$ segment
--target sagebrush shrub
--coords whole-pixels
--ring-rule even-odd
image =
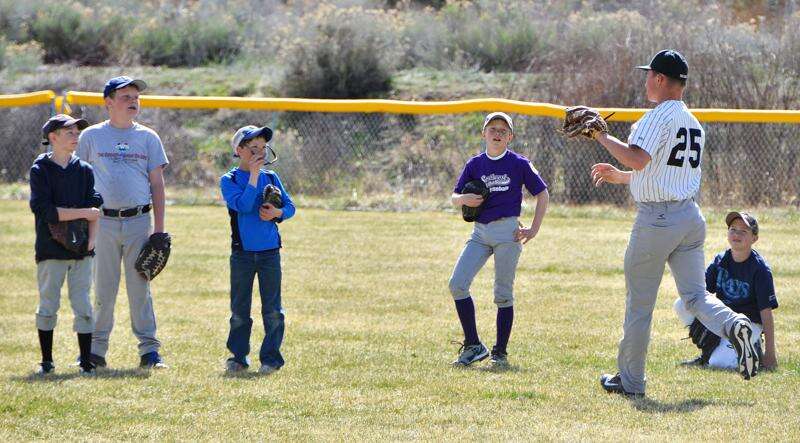
[[[97,14],[91,10],[72,3],[54,3],[37,11],[31,27],[31,37],[42,44],[45,51],[44,62],[49,63],[60,63],[73,62],[83,65],[104,65],[114,61],[114,55],[118,42],[122,40],[127,27],[123,18],[104,14]]]
[[[154,65],[179,66],[197,66],[232,61],[239,52],[241,47],[237,28],[224,20],[182,18],[174,23],[155,22],[138,29],[131,38],[130,49],[134,57],[144,64]]]
[[[381,39],[373,32],[365,31],[348,24],[327,23],[320,25],[317,34],[309,44],[299,45],[289,52],[288,68],[283,81],[283,88],[286,95],[296,97],[341,99],[348,98],[368,98],[381,96],[392,90],[391,78],[393,71],[389,62],[383,58]]]

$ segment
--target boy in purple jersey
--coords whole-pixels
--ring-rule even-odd
[[[497,328],[497,340],[491,352],[491,366],[500,369],[508,367],[507,346],[513,322],[513,286],[516,269],[523,245],[538,234],[550,200],[547,185],[527,158],[508,149],[508,145],[513,138],[513,122],[509,116],[501,112],[488,114],[484,121],[482,135],[486,144],[486,151],[468,160],[454,189],[451,199],[455,206],[482,207],[482,212],[477,216],[472,234],[461,253],[449,281],[449,289],[455,301],[456,309],[464,334],[464,341],[453,366],[467,366],[488,356],[490,351],[480,341],[477,330],[474,305],[469,289],[474,278],[490,256],[494,254],[495,268],[494,301],[498,308],[496,324]],[[537,200],[534,217],[530,227],[526,228],[519,221],[524,186]],[[482,180],[489,189],[489,194],[485,201],[480,195],[462,192],[466,183],[473,180]]]
[[[730,248],[718,254],[706,269],[706,290],[714,294],[727,306],[735,312],[746,315],[753,324],[753,334],[757,350],[761,349],[761,336],[763,331],[765,349],[761,367],[773,370],[777,365],[773,315],[772,311],[778,307],[771,268],[761,254],[751,248],[758,239],[759,227],[756,218],[747,212],[730,212],[726,217],[727,235]],[[717,346],[710,348],[699,357],[683,364],[690,365],[707,366],[720,369],[737,369],[737,354],[726,337],[720,337]],[[679,297],[674,304],[675,311],[681,321],[687,326],[691,325],[695,318],[688,310]]]

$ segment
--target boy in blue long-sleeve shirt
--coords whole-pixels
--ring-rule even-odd
[[[237,130],[232,139],[231,144],[235,156],[240,158],[239,166],[230,170],[221,177],[221,190],[230,215],[232,246],[230,261],[231,295],[231,306],[230,331],[227,342],[227,347],[233,355],[226,363],[226,371],[231,372],[245,371],[249,366],[250,338],[253,320],[250,316],[254,277],[258,276],[265,336],[260,349],[261,374],[270,374],[285,364],[280,349],[284,333],[284,314],[281,304],[281,274],[280,255],[281,241],[278,224],[292,217],[296,208],[275,171],[262,171],[268,142],[272,139],[272,130],[267,127],[246,126]],[[263,189],[270,184],[280,189],[283,206],[279,208],[263,201]]]

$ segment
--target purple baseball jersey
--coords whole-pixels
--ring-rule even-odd
[[[460,176],[454,189],[454,193],[460,193],[466,183],[476,179],[482,180],[490,190],[489,196],[483,204],[483,209],[476,222],[484,224],[503,218],[519,216],[521,212],[522,190],[523,184],[533,197],[548,188],[546,184],[532,164],[526,157],[507,149],[499,158],[491,159],[485,152],[471,158],[467,162]]]

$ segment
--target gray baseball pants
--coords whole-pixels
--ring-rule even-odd
[[[458,300],[470,297],[469,289],[475,277],[491,255],[494,255],[495,265],[494,296],[494,303],[500,308],[513,306],[513,287],[517,265],[522,249],[522,245],[514,240],[514,233],[518,226],[518,217],[506,217],[486,224],[476,223],[470,238],[461,253],[449,282],[449,289],[454,299]]]
[[[623,337],[619,344],[618,365],[624,390],[634,393],[644,393],[646,385],[645,363],[651,328],[652,316],[659,286],[663,276],[665,263],[669,263],[680,297],[688,310],[695,316],[711,331],[721,337],[727,337],[735,321],[747,318],[729,309],[716,297],[705,291],[705,261],[703,248],[706,232],[706,222],[693,198],[681,201],[652,203],[637,203],[638,211],[625,255],[624,265],[627,293]]]
[[[61,290],[66,277],[69,298],[74,315],[73,330],[78,333],[89,333],[93,332],[92,315],[92,309],[90,299],[90,290],[92,278],[92,257],[86,257],[80,260],[62,260],[50,259],[42,261],[37,264],[37,278],[39,290],[39,304],[36,311],[36,328],[45,331],[50,331],[55,328],[57,321],[57,314],[60,306]]]
[[[140,355],[159,350],[161,344],[156,337],[156,323],[149,283],[137,273],[134,267],[138,254],[150,236],[151,222],[149,213],[129,218],[119,218],[101,217],[99,223],[94,272],[95,290],[95,328],[92,338],[92,353],[104,357],[108,350],[110,335],[114,325],[114,310],[121,277],[120,261],[124,267],[126,288],[129,302],[132,331],[139,342],[138,350]]]

